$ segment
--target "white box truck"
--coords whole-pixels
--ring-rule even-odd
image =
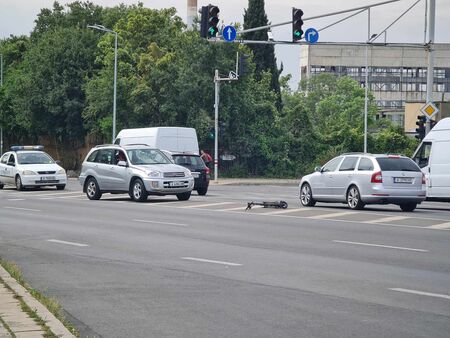
[[[144,128],[124,129],[119,132],[114,143],[119,145],[138,144],[145,144],[151,147],[174,152],[188,152],[196,154],[199,154],[199,149],[196,131],[194,128],[176,127],[152,127],[150,128]]]
[[[444,201],[450,201],[450,118],[444,118],[438,122],[430,132],[424,138],[414,154],[413,159],[419,166],[425,175],[426,179],[427,200]]]

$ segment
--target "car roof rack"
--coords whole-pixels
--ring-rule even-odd
[[[100,145],[96,145],[95,148],[109,147],[112,146],[119,146],[115,144],[102,144]]]
[[[10,147],[10,151],[24,151],[29,150],[42,151],[44,150],[44,146],[42,145],[33,145],[19,146],[15,145]]]

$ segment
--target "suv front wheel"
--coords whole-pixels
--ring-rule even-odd
[[[184,201],[189,200],[190,196],[191,196],[191,192],[190,191],[188,192],[181,193],[176,195],[179,201]]]
[[[148,197],[148,193],[142,180],[138,178],[133,181],[133,182],[130,189],[130,196],[133,200],[137,202],[141,202],[146,201]]]

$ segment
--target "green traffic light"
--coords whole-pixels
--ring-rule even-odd
[[[302,36],[300,35],[302,34],[298,31],[295,31],[294,35],[298,37]]]

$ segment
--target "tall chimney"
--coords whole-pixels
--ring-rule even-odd
[[[197,16],[197,0],[187,0],[187,27],[188,29],[192,29],[192,25],[194,24],[194,20]]]

